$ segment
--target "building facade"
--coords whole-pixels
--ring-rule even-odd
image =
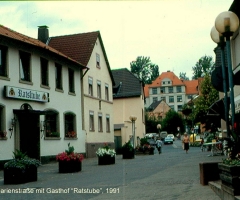
[[[8,160],[12,158],[12,152],[18,149],[26,153],[30,157],[40,159],[43,163],[51,159],[55,160],[55,156],[59,153],[65,151],[69,142],[74,146],[76,152],[85,153],[85,141],[86,135],[82,125],[82,83],[81,78],[83,74],[82,72],[85,66],[73,59],[69,58],[64,54],[50,47],[39,40],[31,38],[9,29],[1,25],[0,28],[0,87],[1,91],[0,96],[0,161]]]
[[[114,133],[116,148],[117,150],[124,144],[130,140],[133,141],[133,129],[135,129],[135,144],[138,138],[143,138],[146,133],[145,124],[144,98],[143,83],[137,78],[126,68],[119,69],[112,70],[112,72],[116,85],[113,89],[113,97],[114,119]],[[130,116],[134,116],[137,117],[134,127],[132,121],[130,120]]]
[[[83,102],[82,106],[83,110],[83,128],[86,134],[86,153],[87,157],[95,157],[97,149],[106,143],[113,148],[114,148],[113,110],[113,102],[112,89],[114,82],[101,36],[99,31],[92,32],[61,36],[50,37],[47,42],[50,46],[60,51],[81,63],[87,67],[82,78],[83,82]]]

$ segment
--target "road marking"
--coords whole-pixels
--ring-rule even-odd
[[[178,148],[176,144],[171,145],[175,148]]]

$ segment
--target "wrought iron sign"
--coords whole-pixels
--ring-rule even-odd
[[[16,87],[10,86],[6,86],[4,87],[5,91],[5,96],[9,98],[21,99],[34,101],[45,102],[49,102],[49,93],[40,91],[33,90]]]

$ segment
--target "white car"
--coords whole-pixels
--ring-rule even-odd
[[[175,139],[173,134],[172,134],[168,134],[167,137],[171,137],[174,142]]]

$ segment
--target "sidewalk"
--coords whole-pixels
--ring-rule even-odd
[[[155,199],[166,200],[171,199],[208,200],[218,200],[220,199],[209,186],[202,186],[200,183],[199,162],[221,161],[223,156],[218,156],[208,157],[209,152],[200,152],[200,148],[192,147],[186,155],[176,141],[173,146],[169,145],[163,147],[163,153],[159,155],[156,150],[154,155],[138,155],[133,159],[126,160],[122,159],[121,155],[117,155],[115,165],[101,166],[97,166],[97,158],[84,159],[83,164],[82,171],[78,173],[66,174],[58,174],[58,163],[52,163],[40,166],[38,170],[38,181],[17,185],[3,185],[3,171],[0,172],[0,198],[10,200],[14,199],[21,200],[34,199],[38,200],[53,199],[63,200],[70,199],[105,199],[109,200],[128,199],[150,199],[157,200]],[[6,189],[11,189],[20,190],[27,189],[34,193],[28,194],[24,194],[20,193],[16,194],[3,194],[1,191],[6,191]]]

